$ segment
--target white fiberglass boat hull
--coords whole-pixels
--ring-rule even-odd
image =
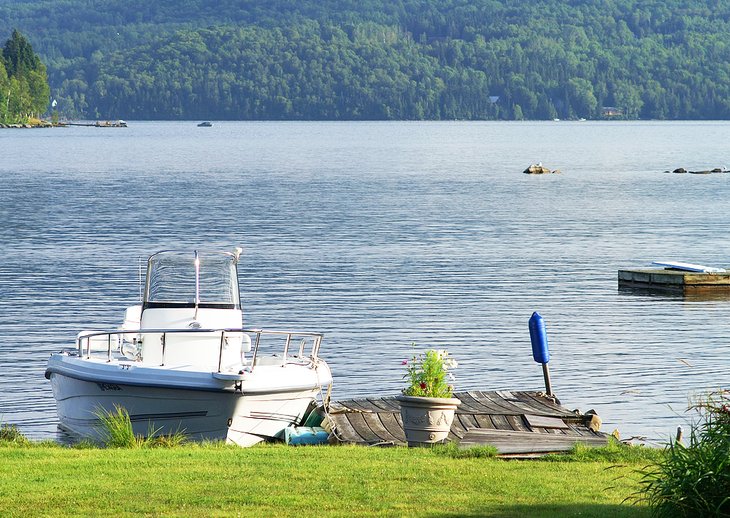
[[[332,380],[328,366],[321,360],[314,366],[296,363],[257,366],[254,371],[242,374],[202,372],[181,368],[147,366],[121,360],[105,361],[59,353],[51,355],[46,373],[50,380],[57,406],[60,428],[74,435],[95,440],[103,439],[104,433],[98,415],[122,407],[129,413],[134,432],[139,435],[183,433],[192,440],[226,440],[242,446],[248,446],[264,440],[280,438],[287,426],[301,423],[312,401]]]

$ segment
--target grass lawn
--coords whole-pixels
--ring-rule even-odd
[[[656,452],[623,453],[619,450],[646,450],[642,448],[609,447],[606,452],[579,454],[551,461],[523,461],[473,457],[460,458],[453,450],[396,448],[259,446],[245,449],[220,445],[186,445],[170,448],[121,449],[117,448],[69,448],[45,444],[16,445],[0,443],[0,516],[102,516],[106,515],[225,516],[497,516],[504,517],[543,516],[553,518],[567,516],[649,516],[649,508],[622,502],[638,488],[636,471],[658,457]]]

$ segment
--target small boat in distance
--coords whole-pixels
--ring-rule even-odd
[[[198,127],[211,127],[213,126],[212,122],[208,121],[205,121],[198,124]]]
[[[323,335],[318,333],[243,328],[237,270],[240,248],[233,253],[216,251],[161,251],[148,258],[144,296],[141,304],[127,308],[123,325],[119,329],[82,331],[77,337],[75,347],[50,355],[45,376],[49,379],[56,402],[60,428],[74,436],[99,440],[105,436],[100,417],[121,407],[128,411],[135,435],[182,433],[194,440],[223,440],[243,446],[283,438],[286,427],[301,424],[316,402],[333,383],[328,364],[318,356]]]

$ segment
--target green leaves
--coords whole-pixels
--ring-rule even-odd
[[[407,366],[407,374],[403,377],[408,380],[408,386],[403,390],[403,394],[409,396],[444,398],[451,398],[454,387],[448,382],[454,378],[449,371],[457,366],[456,361],[451,358],[446,350],[427,350],[427,351],[411,358],[411,360],[403,363]]]
[[[183,2],[68,1],[39,0],[0,5],[0,30],[10,31],[13,25],[34,28],[33,41],[46,61],[61,111],[70,116],[137,119],[473,119],[632,118],[730,119],[730,5],[711,0],[650,2],[570,2],[563,0],[512,2],[505,0],[368,0],[338,4],[337,9],[315,0],[283,0],[270,3],[190,0]],[[13,35],[6,46],[10,61],[4,65],[11,76],[19,69],[41,70],[25,38]],[[0,87],[0,103],[8,97]],[[40,100],[32,109],[40,111]]]
[[[132,448],[173,447],[181,445],[187,440],[182,431],[168,434],[159,434],[160,429],[156,429],[153,422],[149,424],[146,436],[135,434],[128,411],[124,408],[115,404],[114,410],[108,411],[101,409],[95,414],[101,425],[103,442],[106,447],[113,448]]]
[[[634,497],[638,500],[646,500],[653,509],[655,516],[661,517],[730,516],[730,391],[719,391],[711,394],[703,401],[693,406],[699,416],[699,423],[693,424],[688,446],[675,442],[668,446],[665,458],[658,463],[643,470],[642,490]]]
[[[34,53],[31,44],[15,29],[11,37],[7,40],[0,54],[0,122],[26,122],[29,117],[39,115],[47,110],[50,93],[45,67],[38,56]]]

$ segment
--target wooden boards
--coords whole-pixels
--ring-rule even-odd
[[[578,438],[570,435],[548,434],[542,434],[520,431],[491,430],[473,429],[468,431],[460,442],[460,446],[469,447],[489,444],[497,448],[498,453],[503,456],[526,455],[565,452],[570,451],[577,442],[592,446],[605,446],[607,441],[605,437],[597,436],[593,437],[587,436]]]
[[[448,440],[458,442],[465,447],[488,444],[495,445],[501,455],[529,455],[565,451],[577,442],[593,445],[606,445],[609,437],[605,434],[591,431],[585,424],[592,417],[575,413],[561,406],[558,401],[541,393],[522,391],[467,391],[453,394],[463,402],[457,410]],[[331,442],[347,444],[378,445],[405,445],[405,437],[402,426],[399,403],[393,396],[354,399],[332,403],[328,417],[329,424],[332,429]]]

